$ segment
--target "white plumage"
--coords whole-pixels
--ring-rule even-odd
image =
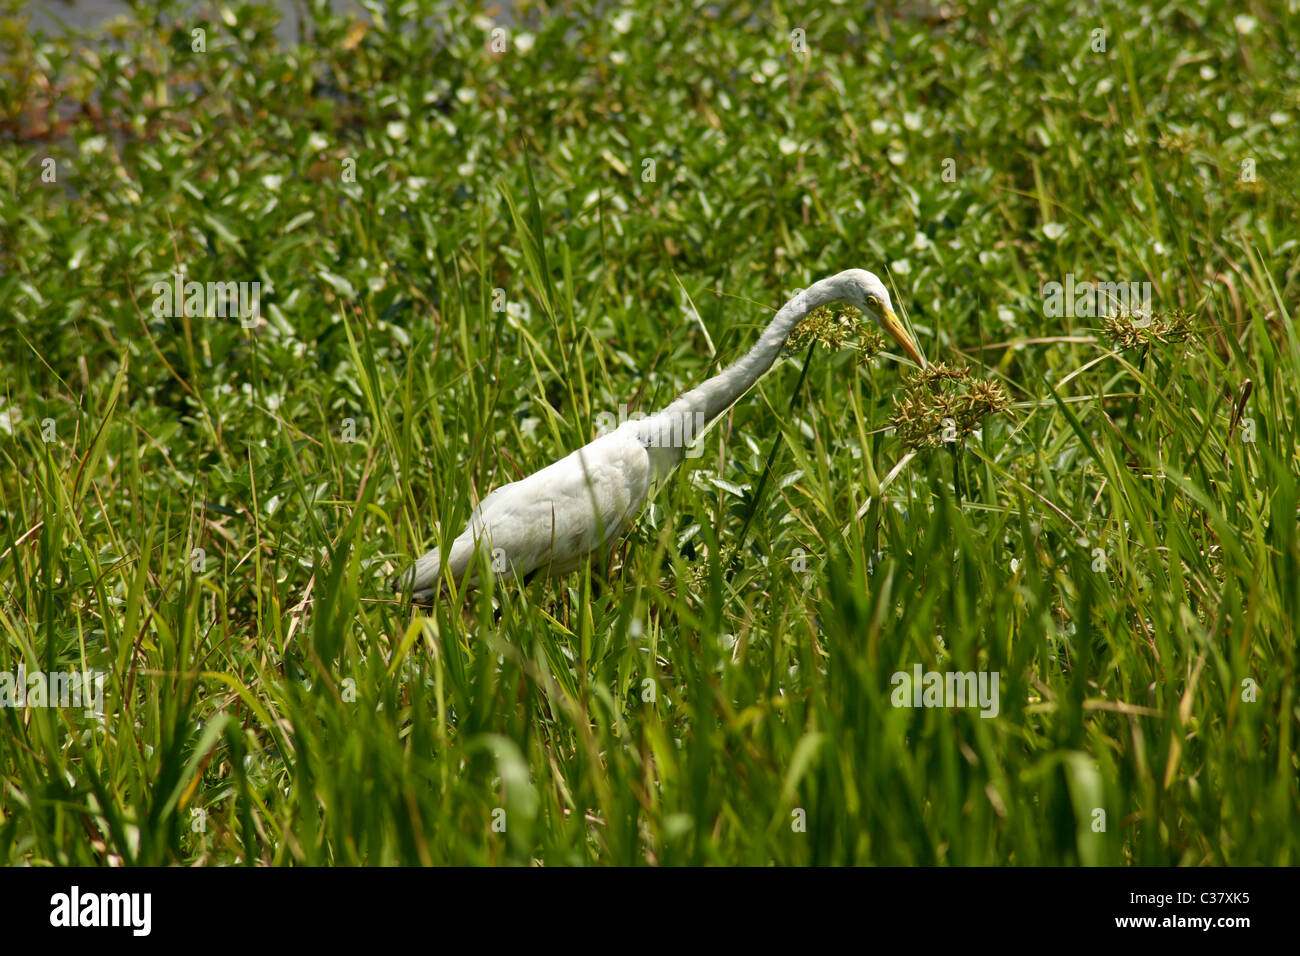
[[[877,277],[864,270],[848,270],[818,282],[796,296],[779,311],[755,345],[742,359],[648,418],[628,422],[539,471],[494,490],[473,510],[468,524],[448,549],[445,570],[439,549],[430,550],[395,582],[395,588],[410,588],[418,601],[430,599],[442,583],[444,570],[459,583],[475,567],[477,550],[485,549],[494,572],[503,577],[568,573],[591,554],[607,562],[616,544],[658,486],[684,458],[688,447],[770,369],[793,329],[816,307],[833,302],[850,303],[875,319],[919,365],[926,362],[893,311],[887,290]]]

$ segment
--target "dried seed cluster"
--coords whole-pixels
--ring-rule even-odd
[[[859,364],[866,365],[886,347],[885,339],[873,325],[865,320],[862,313],[852,306],[842,305],[837,307],[821,306],[813,310],[792,332],[787,341],[787,347],[795,352],[804,350],[813,342],[818,342],[833,350],[851,348],[857,352]]]
[[[858,365],[868,366],[874,358],[886,348],[886,339],[874,326],[866,325],[858,335]]]
[[[950,366],[944,363],[938,363],[912,373],[905,381],[901,397],[894,397],[895,411],[890,421],[906,446],[916,449],[930,448],[963,439],[977,429],[984,418],[991,414],[1005,411],[1009,405],[1007,395],[1000,385],[988,379],[975,379],[967,368]]]
[[[820,306],[809,313],[790,334],[786,344],[793,350],[801,350],[813,342],[819,342],[834,350],[842,349],[858,334],[863,325],[861,313],[849,305],[833,311],[829,306]]]
[[[1185,342],[1194,335],[1190,314],[1181,310],[1172,310],[1166,312],[1154,313],[1149,317],[1133,314],[1108,317],[1103,322],[1102,335],[1116,350],[1127,351]]]

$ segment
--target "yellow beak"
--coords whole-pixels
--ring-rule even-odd
[[[884,309],[882,316],[882,325],[896,340],[909,357],[922,368],[926,368],[928,364],[912,337],[903,325],[900,319],[891,311]]]

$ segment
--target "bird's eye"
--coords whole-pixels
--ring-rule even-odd
[[[868,294],[865,300],[867,305],[874,309],[878,309],[880,305],[880,301],[878,297]]]

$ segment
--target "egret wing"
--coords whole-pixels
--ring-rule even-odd
[[[588,555],[611,547],[646,501],[651,479],[649,454],[641,443],[617,433],[603,437],[521,481],[507,485],[485,498],[480,513],[467,530],[484,540],[500,566],[502,560],[515,573],[521,576],[539,569],[549,574],[561,574],[577,566]]]
[[[447,562],[451,575],[459,582],[474,563],[477,551],[485,550],[497,573],[522,577],[538,569],[547,574],[562,574],[578,566],[587,555],[610,549],[646,501],[651,485],[651,460],[645,445],[624,430],[605,435],[532,475],[500,487],[484,497],[472,513],[468,525],[452,543]],[[441,552],[435,548],[421,557],[400,583],[410,584],[418,596],[437,588],[442,573]]]

